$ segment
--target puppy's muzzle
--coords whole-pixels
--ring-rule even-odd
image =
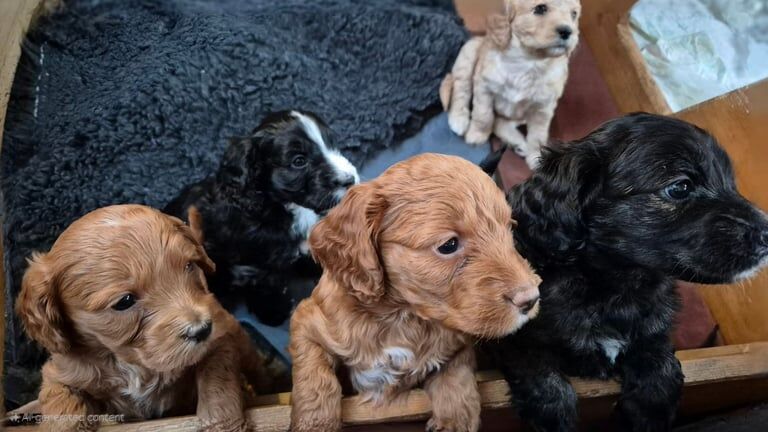
[[[211,320],[207,320],[197,324],[190,325],[185,333],[184,332],[183,338],[193,342],[198,343],[205,341],[212,334],[213,324]]]

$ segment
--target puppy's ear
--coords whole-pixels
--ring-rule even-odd
[[[237,137],[230,139],[229,145],[224,154],[217,175],[217,179],[220,184],[226,187],[243,188],[246,184],[249,177],[253,177],[258,175],[258,168],[252,161],[257,159],[251,156],[258,146],[258,139],[253,137]]]
[[[187,210],[187,217],[189,221],[188,225],[181,220],[173,216],[169,216],[173,221],[176,227],[187,240],[193,243],[199,256],[199,260],[195,263],[207,274],[214,274],[216,268],[215,264],[208,256],[204,248],[203,220],[200,211],[194,206],[190,206]]]
[[[589,208],[601,191],[601,170],[599,150],[585,141],[569,143],[567,148],[544,148],[540,166],[529,180],[510,192],[510,201],[513,206],[513,214],[518,223],[518,230],[526,233],[527,237],[536,239],[536,245],[542,245],[541,250],[531,251],[545,258],[560,261],[571,261],[575,252],[583,248],[588,238],[588,233],[584,217],[585,210]],[[524,248],[533,246],[520,242]]]
[[[188,224],[193,235],[199,244],[204,244],[204,236],[203,221],[202,216],[196,206],[190,206],[187,211]]]
[[[55,276],[46,254],[33,254],[28,261],[29,266],[25,273],[23,278],[21,291],[16,301],[16,311],[22,322],[29,337],[38,342],[51,353],[66,353],[70,348],[70,341],[64,330],[67,326],[62,313],[57,291]]]
[[[502,14],[492,14],[487,17],[486,24],[486,31],[487,36],[497,48],[504,49],[508,47],[512,37],[512,25],[513,16],[507,13]]]
[[[384,272],[378,254],[378,241],[383,215],[387,207],[386,199],[378,193],[374,185],[369,182],[352,187],[340,204],[331,210],[328,215],[315,225],[309,237],[309,245],[312,255],[337,282],[348,289],[360,302],[368,304],[376,302],[384,293]]]

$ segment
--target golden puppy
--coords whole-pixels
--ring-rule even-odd
[[[439,93],[444,107],[449,113],[449,124],[452,130],[471,144],[481,144],[487,141],[492,132],[524,158],[531,168],[537,167],[542,147],[547,144],[550,125],[557,103],[563,92],[568,74],[568,59],[578,43],[578,19],[581,8],[579,0],[505,0],[506,14],[489,16],[487,36],[473,38],[462,47],[452,71],[443,82]],[[527,137],[517,127],[527,125]]]
[[[302,301],[292,317],[290,350],[293,358],[292,431],[335,431],[341,428],[341,388],[334,371],[340,362],[348,367],[353,386],[363,395],[378,402],[388,402],[404,391],[422,383],[431,400],[434,413],[428,424],[429,431],[475,431],[479,428],[480,400],[474,376],[473,337],[496,337],[512,333],[538,313],[538,278],[514,248],[512,236],[513,219],[503,194],[489,177],[472,163],[456,157],[424,154],[395,165],[373,181],[353,187],[337,207],[316,225],[309,238],[311,252],[325,270],[311,297]]]
[[[29,336],[43,345],[52,355],[42,370],[43,380],[39,400],[43,416],[60,416],[44,420],[43,425],[47,430],[63,431],[88,430],[96,427],[91,414],[124,414],[127,418],[144,419],[170,414],[197,413],[205,430],[245,430],[241,373],[241,351],[250,346],[247,337],[234,318],[222,308],[207,288],[204,272],[213,272],[214,265],[201,246],[197,234],[179,220],[147,207],[136,205],[118,205],[93,211],[75,222],[62,233],[48,253],[32,255],[17,302],[17,311]],[[254,373],[259,366],[248,362],[243,372]]]

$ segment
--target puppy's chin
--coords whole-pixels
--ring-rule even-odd
[[[750,279],[759,273],[760,271],[768,266],[768,254],[766,254],[761,260],[758,264],[751,268],[743,271],[737,274],[732,278],[731,282],[738,282]]]

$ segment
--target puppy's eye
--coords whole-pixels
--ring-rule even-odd
[[[576,19],[578,16],[578,12],[575,10],[573,10],[571,14],[573,20],[577,20]]]
[[[136,303],[136,297],[132,294],[127,294],[121,297],[119,301],[112,306],[112,309],[119,311],[123,311],[128,309]]]
[[[449,255],[454,253],[458,250],[459,246],[459,241],[457,237],[453,237],[438,247],[438,252],[444,255]]]
[[[539,4],[533,9],[533,13],[536,15],[543,15],[547,13],[548,11],[548,6],[545,4]]]
[[[299,155],[294,157],[291,163],[293,168],[303,168],[307,165],[307,161],[306,157],[302,155]]]
[[[693,191],[694,187],[691,181],[687,179],[681,180],[671,184],[665,188],[665,194],[669,197],[673,199],[679,200],[687,198]]]
[[[194,262],[190,261],[188,261],[185,265],[185,269],[184,267],[185,272],[189,273],[193,271],[194,270],[196,266]]]

